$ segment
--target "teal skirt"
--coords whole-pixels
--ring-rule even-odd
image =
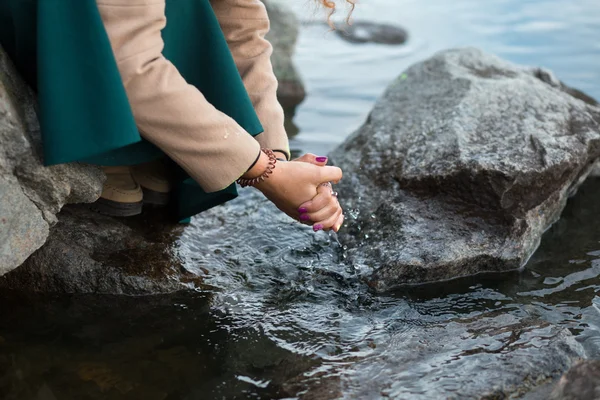
[[[0,43],[24,78],[38,93],[40,122],[43,142],[44,164],[49,165],[72,162],[80,162],[107,166],[114,165],[133,165],[164,157],[162,151],[140,137],[95,0],[0,0]],[[167,27],[162,31],[165,44],[163,53],[178,69],[187,82],[197,87],[211,104],[234,119],[250,134],[255,136],[263,130],[236,67],[216,17],[208,0],[166,0]],[[182,220],[236,197],[237,193],[235,184],[219,192],[207,193],[181,169],[172,163],[175,170],[174,190],[170,208],[177,219]]]

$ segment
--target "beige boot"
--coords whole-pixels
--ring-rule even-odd
[[[93,204],[93,208],[100,213],[111,216],[131,216],[140,214],[142,210],[143,193],[141,187],[132,177],[130,166],[115,166],[113,167],[102,167],[107,177],[103,189],[100,199]]]
[[[161,159],[155,161],[133,166],[132,169],[132,175],[134,180],[142,187],[144,199],[142,203],[161,206],[168,204],[170,196],[171,186],[168,177],[165,160]]]

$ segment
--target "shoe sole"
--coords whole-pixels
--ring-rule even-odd
[[[138,215],[142,213],[142,208],[143,202],[129,203],[124,203],[100,198],[95,202],[91,204],[90,208],[95,211],[101,214],[114,217],[128,217]]]
[[[142,187],[143,193],[143,202],[145,205],[160,206],[165,206],[169,203],[170,197],[170,193],[167,193],[155,191]]]

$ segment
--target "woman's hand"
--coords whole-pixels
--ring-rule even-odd
[[[344,221],[343,211],[337,198],[337,193],[333,191],[331,184],[328,182],[318,186],[317,190],[318,194],[311,200],[302,204],[298,209],[301,214],[300,218],[306,220],[314,222],[313,228],[317,231],[319,227],[324,230],[332,229],[336,232],[338,232]]]
[[[314,231],[322,229],[327,230],[335,226],[339,220],[342,212],[337,199],[331,200],[331,187],[319,186],[323,183],[339,181],[342,177],[342,170],[336,167],[325,166],[326,160],[308,154],[296,160],[288,162],[278,162],[272,174],[266,179],[255,186],[259,190],[281,210],[294,219],[307,223],[312,222]],[[310,221],[310,215],[301,212],[300,206],[311,200],[320,200],[310,205],[312,210],[317,210],[314,215],[322,219],[314,221]],[[257,164],[246,177],[252,177],[252,170],[257,171],[264,170],[269,159],[262,154]]]
[[[305,221],[311,221],[315,230],[323,229],[326,230],[332,229],[336,232],[338,232],[343,223],[344,219],[343,211],[337,198],[337,193],[333,191],[330,182],[326,182],[319,185],[317,189],[317,195],[311,200],[302,204],[298,210],[300,214],[300,220]],[[319,166],[325,166],[328,158],[308,153],[294,160],[309,163]]]

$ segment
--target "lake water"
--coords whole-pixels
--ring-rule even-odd
[[[570,202],[561,220],[547,232],[539,250],[523,271],[423,286],[380,295],[369,292],[356,272],[344,264],[344,248],[335,237],[293,224],[280,214],[269,227],[262,223],[275,210],[250,192],[226,206],[203,214],[188,227],[176,247],[186,268],[201,274],[214,289],[198,292],[140,298],[84,295],[72,296],[34,296],[3,293],[0,303],[0,398],[9,400],[116,399],[170,400],[303,398],[308,399],[376,399],[515,398],[555,378],[574,356],[598,357],[600,350],[600,230],[600,181],[591,179]],[[567,83],[600,98],[600,3],[595,0],[553,1],[495,0],[365,1],[356,10],[354,19],[400,24],[412,35],[405,47],[348,44],[311,21],[318,19],[302,1],[293,5],[305,23],[298,46],[297,63],[307,83],[308,99],[297,111],[296,122],[301,132],[291,140],[294,150],[326,154],[360,124],[385,86],[409,65],[441,49],[472,44],[519,63],[549,67]]]
[[[304,150],[323,153],[332,149],[349,133],[361,125],[377,98],[389,83],[411,64],[422,60],[443,49],[466,46],[475,46],[519,64],[545,67],[554,71],[560,79],[598,99],[600,95],[600,1],[594,0],[460,0],[456,1],[438,0],[362,0],[353,15],[355,21],[365,20],[400,25],[408,30],[410,38],[406,46],[392,47],[371,44],[359,45],[344,42],[325,28],[313,25],[323,17],[311,5],[309,0],[291,1],[285,2],[291,4],[305,25],[299,40],[296,59],[304,78],[309,95],[305,103],[299,109],[295,120],[303,132],[294,139],[293,146]]]

